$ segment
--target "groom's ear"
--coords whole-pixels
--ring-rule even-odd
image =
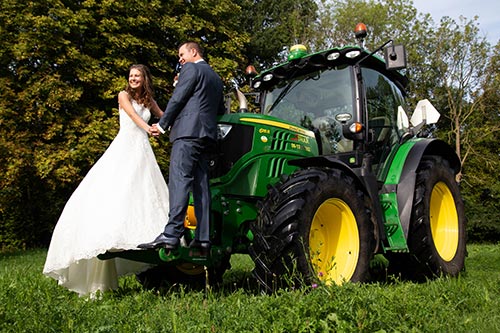
[[[196,49],[197,48],[192,47],[194,48],[191,49],[192,55],[193,58],[197,57],[199,53],[198,52]]]

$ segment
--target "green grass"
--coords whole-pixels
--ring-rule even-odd
[[[343,286],[308,288],[281,291],[273,295],[262,295],[251,280],[252,263],[248,256],[238,255],[232,257],[233,268],[226,273],[222,290],[191,291],[179,286],[161,294],[142,289],[133,276],[122,278],[118,291],[105,293],[101,299],[92,301],[78,296],[58,286],[54,280],[44,277],[41,273],[46,254],[46,250],[35,250],[17,253],[0,255],[0,332],[289,332],[500,332],[500,245],[473,245],[468,245],[469,255],[466,262],[467,271],[457,278],[442,278],[419,284],[409,282],[377,283],[360,285],[351,283]]]

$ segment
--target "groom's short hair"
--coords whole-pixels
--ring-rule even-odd
[[[197,42],[193,41],[186,41],[179,46],[179,49],[183,46],[185,45],[188,50],[192,49],[194,48],[200,56],[201,57],[203,57],[203,52],[204,54],[203,48]]]

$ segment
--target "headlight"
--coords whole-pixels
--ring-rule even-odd
[[[355,58],[360,55],[361,52],[358,50],[355,50],[348,52],[346,55],[347,58],[351,58],[351,59]]]
[[[271,80],[273,78],[273,74],[266,74],[265,76],[264,74],[263,81],[267,81],[266,82]]]
[[[333,52],[329,54],[328,54],[326,58],[327,58],[328,61],[332,61],[338,59],[340,57],[340,53],[338,52]]]

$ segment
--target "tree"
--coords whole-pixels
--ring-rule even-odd
[[[500,41],[495,47],[487,63],[484,67],[484,74],[481,78],[481,85],[476,97],[477,105],[476,110],[467,123],[468,131],[463,141],[468,153],[467,162],[464,166],[464,178],[463,185],[467,207],[470,216],[469,221],[469,235],[473,240],[486,241],[498,241],[500,237],[500,176],[498,172],[500,168],[500,65]]]
[[[314,0],[238,0],[237,3],[242,7],[242,14],[240,20],[242,30],[247,32],[251,37],[250,41],[246,46],[244,53],[248,58],[250,63],[256,66],[270,66],[275,62],[280,60],[284,49],[294,44],[302,43],[307,44],[309,38],[314,30],[315,26],[317,6]]]
[[[467,20],[462,16],[459,23],[448,17],[443,17],[430,45],[432,52],[429,63],[436,82],[436,87],[441,89],[445,102],[442,113],[449,122],[446,131],[447,141],[453,144],[463,166],[473,149],[470,140],[476,126],[470,123],[474,120],[474,115],[477,114],[480,101],[480,96],[478,92],[484,72],[485,61],[488,57],[489,46],[484,37],[479,37],[479,29],[477,25],[477,16],[472,20]]]
[[[367,1],[359,0],[319,0],[320,15],[317,32],[313,38],[315,49],[324,49],[336,46],[351,45],[357,43],[354,37],[354,30],[357,23],[362,22],[367,26],[368,31],[368,35],[365,41],[365,48],[373,50],[391,38],[396,43],[403,43],[408,46],[410,40],[414,37],[411,33],[413,26],[419,24],[415,19],[417,12],[412,3],[404,0],[393,0],[379,1],[371,0]]]
[[[246,34],[238,32],[237,18],[240,8],[229,0],[202,0],[192,1],[174,0],[167,3],[159,0],[87,0],[83,1],[47,0],[22,2],[15,0],[1,0],[0,25],[0,58],[2,70],[0,77],[3,83],[0,89],[0,166],[3,172],[0,182],[0,247],[21,247],[47,244],[54,224],[68,196],[111,141],[118,129],[116,95],[126,85],[125,76],[132,63],[143,63],[149,66],[155,79],[157,99],[163,106],[172,90],[171,83],[179,42],[187,39],[199,41],[206,50],[206,58],[224,79],[246,62],[241,52],[248,39]],[[167,171],[168,155],[157,154],[163,169]],[[161,149],[169,148],[165,138]],[[157,141],[152,141],[156,150],[160,149]]]

